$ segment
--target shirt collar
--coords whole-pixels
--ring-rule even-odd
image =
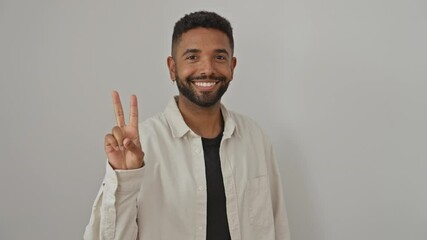
[[[164,115],[167,121],[172,133],[173,137],[180,138],[186,134],[193,131],[188,127],[183,118],[177,104],[177,96],[176,96],[170,100],[164,111]],[[222,103],[221,105],[221,110],[224,120],[224,126],[223,137],[224,139],[229,138],[235,133],[238,135],[235,122],[230,113]]]

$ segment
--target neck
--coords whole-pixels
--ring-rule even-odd
[[[178,98],[178,107],[182,115],[185,122],[195,133],[204,138],[213,138],[219,135],[223,128],[223,120],[220,106],[220,102],[217,103],[210,107],[202,107],[195,104],[190,101],[181,94]]]

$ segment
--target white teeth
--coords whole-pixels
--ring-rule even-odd
[[[216,84],[215,82],[195,82],[195,85],[202,87],[210,87]]]

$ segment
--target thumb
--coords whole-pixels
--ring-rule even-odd
[[[123,144],[125,148],[134,154],[137,158],[139,160],[143,161],[144,154],[141,148],[138,146],[132,141],[128,138],[126,138],[123,140]]]

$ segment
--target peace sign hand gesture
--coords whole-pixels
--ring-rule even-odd
[[[106,135],[104,145],[108,160],[113,169],[136,169],[144,166],[144,153],[141,146],[138,127],[138,110],[137,99],[135,95],[131,95],[130,106],[130,111],[129,124],[126,125],[122,106],[119,95],[117,91],[113,91],[112,96],[113,103],[117,124],[112,130],[112,132]]]

